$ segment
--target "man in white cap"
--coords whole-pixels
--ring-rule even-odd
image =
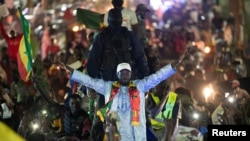
[[[116,123],[118,127],[118,131],[121,141],[146,141],[146,129],[145,106],[145,92],[159,84],[162,81],[168,78],[173,75],[176,71],[175,67],[183,60],[187,53],[185,53],[180,59],[169,64],[165,66],[160,69],[155,73],[148,76],[143,79],[131,80],[131,68],[130,64],[126,63],[120,63],[117,67],[117,71],[118,81],[105,81],[102,79],[96,79],[89,76],[71,68],[67,66],[60,62],[56,62],[62,67],[60,68],[66,69],[71,72],[71,80],[75,81],[93,89],[105,97],[105,101],[106,105],[104,110],[100,109],[98,114],[100,118],[104,121],[105,116],[112,114],[116,114]]]
[[[108,13],[108,19],[109,27],[105,28],[98,34],[93,42],[92,48],[88,56],[88,62],[86,66],[86,73],[90,76],[94,78],[100,78],[106,81],[114,81],[118,80],[116,73],[117,65],[122,62],[130,62],[131,68],[133,70],[131,79],[141,79],[148,75],[149,71],[148,65],[143,46],[141,44],[134,34],[126,28],[122,26],[123,17],[122,12],[120,8],[111,8]],[[91,134],[91,140],[101,140],[98,138],[103,138],[104,132],[102,125],[102,122],[100,122],[98,117],[97,119],[95,113],[94,115],[93,122],[93,126]],[[94,93],[89,87],[87,93],[95,97],[94,111],[104,106],[104,95],[99,95],[95,96],[95,91]],[[114,0],[117,2],[121,2],[121,0]]]

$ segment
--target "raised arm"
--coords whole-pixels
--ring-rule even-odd
[[[0,22],[0,30],[2,34],[2,35],[5,39],[9,39],[10,38],[7,34],[4,28],[3,22],[1,21],[3,21],[1,17]]]
[[[106,83],[105,81],[101,79],[97,79],[93,78],[86,74],[82,72],[75,70],[69,66],[64,64],[64,63],[58,60],[54,60],[54,63],[60,66],[60,68],[61,68],[71,73],[70,78],[70,80],[77,82],[85,86],[93,89],[99,93],[105,95],[105,91],[106,87],[105,85]]]
[[[152,88],[159,84],[160,82],[167,79],[174,74],[175,74],[177,65],[181,63],[183,60],[189,53],[190,52],[186,51],[185,52],[179,59],[174,61],[169,64],[166,65],[157,71],[155,72],[157,73],[152,74],[147,77],[146,77],[141,81],[139,82],[142,88],[143,87],[143,92],[147,91]]]

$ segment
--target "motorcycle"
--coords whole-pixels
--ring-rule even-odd
[[[246,124],[248,123],[247,120],[245,113],[246,111],[240,107],[242,106],[238,99],[237,99],[235,94],[227,92],[226,92],[224,96],[224,98],[220,105],[218,105],[218,106],[214,112],[212,117],[213,119],[214,124],[227,125],[231,125]]]

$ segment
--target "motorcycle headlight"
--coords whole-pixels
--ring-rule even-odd
[[[231,93],[227,92],[225,94],[225,98],[227,98],[230,94]]]
[[[47,115],[47,111],[46,110],[42,110],[42,113],[43,115]]]
[[[39,124],[37,123],[33,123],[32,126],[34,130],[38,129],[39,128]]]
[[[211,97],[213,93],[213,89],[211,85],[207,86],[203,89],[203,94],[206,102],[207,102],[209,97]]]
[[[226,99],[231,103],[233,103],[235,100],[236,99],[232,96],[230,96]]]
[[[195,120],[199,119],[200,115],[198,114],[200,113],[194,112],[192,116]]]

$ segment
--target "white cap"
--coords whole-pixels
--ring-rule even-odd
[[[131,67],[129,63],[120,63],[119,65],[118,63],[117,69],[117,73],[120,72],[120,71],[125,69],[131,71]]]

